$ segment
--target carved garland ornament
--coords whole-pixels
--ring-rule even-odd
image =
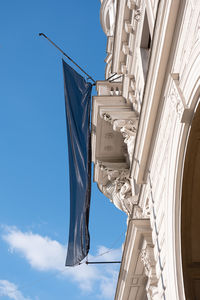
[[[155,267],[156,263],[154,258],[153,245],[150,244],[145,241],[144,240],[143,246],[140,253],[140,258],[144,266],[145,272],[146,275],[148,279],[146,287],[148,299],[159,299],[159,295],[157,286],[158,282],[158,277],[157,279]]]
[[[137,203],[137,195],[132,195],[132,187],[130,181],[129,177],[128,179],[129,174],[129,170],[127,169],[115,170],[107,168],[101,164],[100,168],[102,172],[106,175],[108,180],[106,184],[101,187],[102,191],[106,197],[107,196],[110,199],[117,208],[123,211],[129,215],[131,215],[133,207],[133,205]]]

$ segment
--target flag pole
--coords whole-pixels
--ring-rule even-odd
[[[85,262],[87,265],[92,264],[108,264],[121,263],[121,261],[100,261],[96,262],[98,261],[94,262],[90,261],[91,262],[87,261]]]
[[[66,57],[75,65],[86,75],[87,75],[89,79],[91,79],[94,83],[95,86],[96,81],[87,73],[71,58],[59,47],[50,39],[43,33],[39,33],[39,36],[43,36],[45,38],[55,47]]]

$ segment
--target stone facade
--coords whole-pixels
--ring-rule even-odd
[[[97,183],[101,192],[111,200],[116,207],[128,214],[128,225],[122,260],[115,297],[116,300],[173,299],[200,299],[200,289],[196,287],[196,282],[200,282],[200,271],[196,272],[191,285],[186,283],[186,278],[183,274],[182,251],[183,243],[181,239],[182,229],[181,220],[182,194],[184,190],[182,186],[185,160],[187,143],[193,119],[199,103],[200,85],[200,1],[194,0],[101,0],[101,25],[107,37],[107,50],[105,80],[97,82],[97,96],[93,96],[92,125],[92,159],[94,163],[94,179]],[[192,286],[194,280],[194,291],[189,290]],[[196,271],[199,267],[200,261],[197,261]]]

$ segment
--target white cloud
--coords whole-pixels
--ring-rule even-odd
[[[8,244],[12,252],[16,252],[23,256],[33,268],[39,271],[56,271],[59,277],[63,279],[67,279],[77,283],[79,287],[82,291],[92,293],[95,286],[95,293],[98,288],[99,294],[99,298],[103,299],[104,298],[113,299],[114,291],[116,287],[117,275],[118,273],[116,265],[106,265],[100,266],[83,264],[79,266],[67,268],[64,267],[67,249],[66,247],[57,241],[31,232],[23,232],[14,227],[7,227],[3,238]],[[117,249],[102,256],[100,254],[108,251],[109,249],[104,246],[99,246],[96,256],[89,255],[89,260],[92,261],[97,260],[106,261],[119,260],[121,256],[121,250]]]
[[[5,296],[11,298],[9,299],[18,300],[30,300],[30,298],[28,298],[24,297],[20,291],[18,289],[17,285],[6,280],[0,280],[0,298],[5,297]]]
[[[100,285],[101,297],[104,298],[113,299],[114,297],[116,286],[118,275],[118,271],[109,269],[111,270],[109,271],[107,271],[107,276],[106,276],[101,280]],[[109,275],[110,273],[110,277]]]
[[[65,259],[66,251],[65,247],[58,242],[54,240],[52,240],[47,237],[43,237],[37,234],[33,234],[32,232],[28,232],[24,233],[14,227],[10,227],[12,228],[7,228],[7,233],[3,235],[3,239],[9,244],[11,251],[15,251],[23,255],[32,267],[40,271],[59,270],[64,269],[64,263]]]

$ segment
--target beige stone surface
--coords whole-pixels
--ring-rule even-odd
[[[92,125],[92,157],[94,164],[94,179],[98,184],[101,191],[120,209],[128,214],[128,225],[122,260],[115,297],[116,300],[165,299],[169,300],[200,299],[200,176],[200,121],[199,117],[200,75],[200,1],[193,0],[101,0],[101,23],[108,40],[107,47],[105,78],[113,78],[96,83],[98,95],[93,98]]]

